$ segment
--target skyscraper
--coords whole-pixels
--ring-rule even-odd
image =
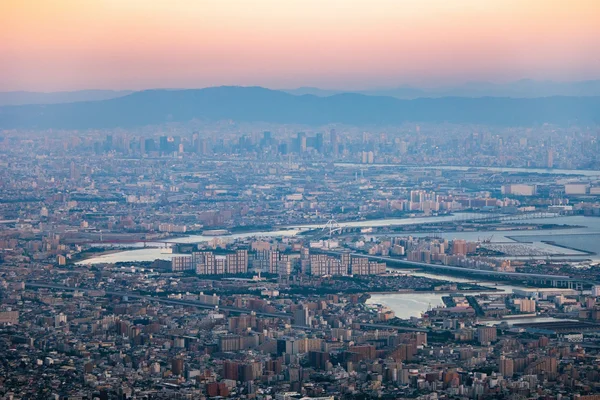
[[[315,148],[317,152],[322,153],[323,153],[324,147],[323,149],[324,143],[323,133],[318,133],[316,134],[315,143]]]

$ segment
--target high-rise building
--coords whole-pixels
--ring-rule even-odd
[[[261,145],[262,147],[266,147],[271,146],[272,142],[273,142],[272,135],[270,131],[264,131],[263,133],[263,137],[261,141]]]
[[[278,275],[282,277],[286,277],[290,275],[291,273],[291,262],[288,260],[284,261],[279,261],[277,265],[277,271]]]
[[[61,313],[57,315],[55,315],[55,320],[54,322],[55,328],[58,328],[67,324],[67,317],[65,314]]]
[[[311,324],[311,318],[309,313],[309,309],[303,306],[299,309],[294,311],[293,316],[294,314],[294,324],[300,326],[310,326]]]
[[[477,328],[477,338],[479,343],[483,345],[487,345],[497,340],[497,328],[495,327],[485,327],[481,326]]]
[[[301,153],[306,151],[307,143],[306,133],[302,132],[299,132],[296,137],[293,144],[294,144],[294,148],[293,150],[297,153]]]
[[[177,357],[177,358],[172,359],[171,364],[172,373],[175,375],[179,375],[179,376],[183,375],[184,369],[184,360],[181,358]]]
[[[317,133],[315,139],[315,150],[320,153],[323,153],[324,147],[324,138],[323,133]]]
[[[335,129],[331,129],[330,132],[330,140],[331,152],[334,156],[338,156],[339,152],[339,138],[337,133]]]
[[[500,359],[499,371],[502,376],[506,378],[511,378],[514,374],[514,364],[513,360],[504,356],[501,356]]]
[[[162,153],[166,153],[169,151],[169,147],[168,138],[167,136],[160,136],[159,141],[159,151]]]
[[[144,140],[144,150],[145,152],[149,152],[156,151],[156,147],[154,139],[150,138],[148,138]]]
[[[243,274],[247,273],[248,267],[248,257],[247,250],[239,250],[232,254],[226,254],[226,273],[231,274]]]
[[[171,271],[175,272],[179,272],[193,269],[192,258],[191,256],[176,256],[171,259]]]
[[[229,379],[235,381],[239,380],[239,372],[240,366],[241,365],[236,362],[228,361],[228,360],[223,363],[223,378],[225,379]]]
[[[104,146],[105,151],[109,151],[113,149],[113,136],[111,135],[106,135]]]
[[[452,253],[456,255],[466,255],[467,253],[467,244],[465,240],[461,239],[454,239],[452,243]]]
[[[309,354],[309,365],[314,368],[323,370],[326,369],[327,363],[328,363],[330,359],[329,354],[328,352],[316,351],[310,351]]]

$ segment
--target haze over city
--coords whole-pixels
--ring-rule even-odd
[[[600,1],[543,0],[251,0],[2,0],[0,8],[0,400],[158,400],[162,399],[319,400],[413,399],[418,400],[600,400]]]

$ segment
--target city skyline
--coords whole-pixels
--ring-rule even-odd
[[[285,0],[1,0],[0,5],[0,371],[0,400],[159,400],[163,399],[312,400],[414,399],[419,400],[600,400],[600,61],[600,0]]]
[[[226,85],[259,85],[278,89],[305,86],[351,90],[407,84],[426,87],[449,85],[470,81],[506,82],[526,78],[540,80],[573,81],[599,78],[600,60],[600,4],[593,1],[566,2],[466,1],[451,4],[436,0],[423,2],[382,0],[373,5],[362,1],[321,3],[314,1],[280,3],[270,0],[260,0],[249,6],[232,1],[186,1],[145,3],[108,1],[85,5],[71,0],[62,0],[49,3],[7,1],[0,6],[0,49],[6,56],[0,71],[0,90],[54,91],[88,89],[108,89],[187,88]]]

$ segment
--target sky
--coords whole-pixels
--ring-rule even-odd
[[[223,85],[257,85],[275,88],[310,86],[334,89],[357,89],[393,87],[405,84],[424,87],[433,87],[473,81],[506,82],[526,78],[542,80],[574,81],[600,78],[600,0],[0,0],[0,91],[22,90],[46,91],[97,89],[193,88]]]

